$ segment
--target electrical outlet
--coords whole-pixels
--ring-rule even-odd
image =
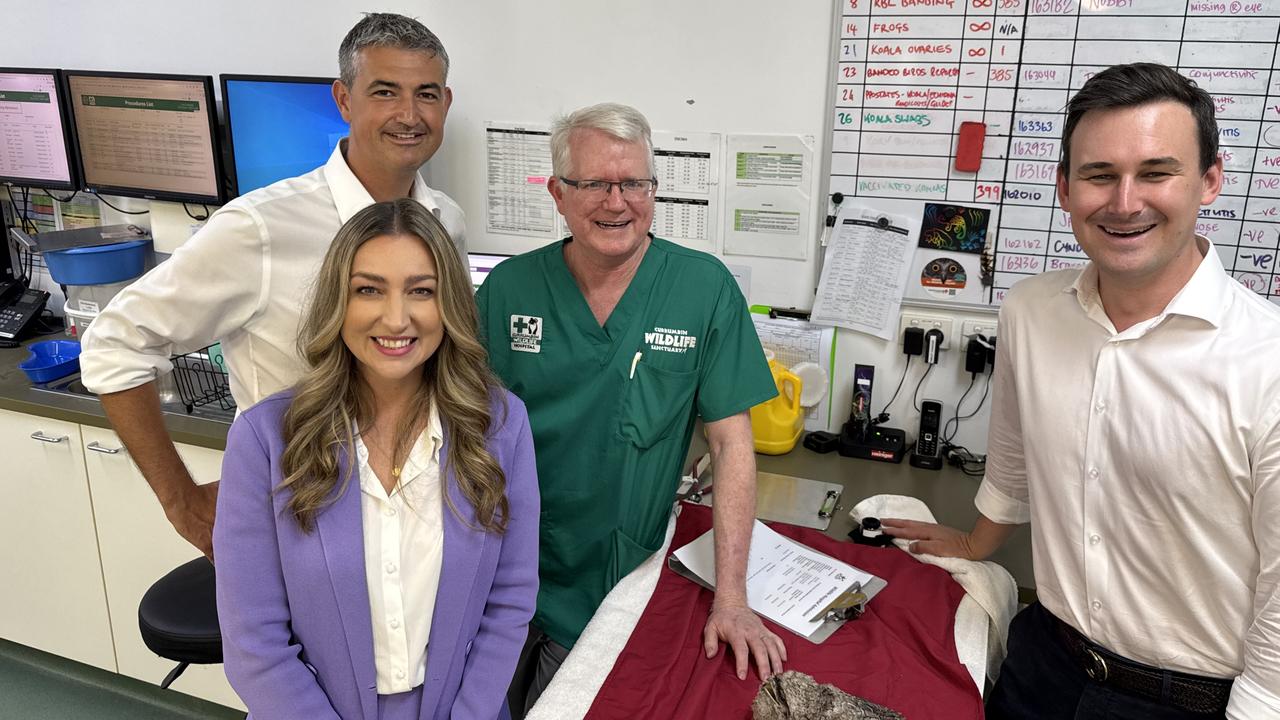
[[[918,327],[925,331],[932,329],[937,329],[942,331],[944,337],[941,349],[945,350],[951,347],[954,324],[953,318],[943,315],[932,315],[909,312],[902,312],[899,335],[900,339],[907,328]]]
[[[997,332],[997,326],[996,322],[993,318],[992,320],[967,320],[962,323],[962,335],[966,341],[970,338],[976,335],[982,335],[986,337],[994,337]]]

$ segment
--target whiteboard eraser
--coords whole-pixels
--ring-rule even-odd
[[[981,164],[986,128],[985,123],[970,121],[961,122],[959,132],[955,160],[955,170],[963,172],[977,172]]]

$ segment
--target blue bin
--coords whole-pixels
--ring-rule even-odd
[[[43,256],[52,279],[56,282],[66,285],[95,285],[115,283],[136,278],[143,273],[150,240],[134,240],[125,242],[96,246],[44,252]]]
[[[19,366],[33,383],[46,383],[66,376],[79,370],[78,356],[81,350],[80,343],[76,341],[60,340],[49,340],[34,343],[27,347],[31,354]]]

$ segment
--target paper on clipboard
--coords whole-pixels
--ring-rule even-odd
[[[813,642],[821,642],[840,625],[811,618],[857,581],[869,600],[887,585],[887,581],[782,536],[757,520],[754,524],[748,560],[746,585],[748,606],[762,616]],[[711,589],[715,588],[714,529],[673,552],[670,564],[673,570]]]
[[[847,202],[838,215],[832,239],[827,248],[811,319],[814,323],[842,327],[890,340],[897,331],[897,318],[910,272],[919,232],[919,219],[882,212],[864,202]]]

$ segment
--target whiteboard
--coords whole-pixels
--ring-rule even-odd
[[[1066,103],[1087,79],[1109,65],[1147,60],[1172,65],[1215,97],[1225,175],[1221,197],[1201,210],[1197,231],[1213,240],[1225,266],[1241,283],[1280,305],[1280,270],[1276,266],[1280,235],[1280,59],[1276,51],[1280,28],[1279,0],[840,0],[834,67],[830,190],[860,197],[941,201],[991,209],[987,240],[994,257],[994,284],[985,301],[997,305],[1013,282],[1040,272],[1081,266],[1087,260],[1071,231],[1069,215],[1058,206],[1054,184]],[[987,124],[982,163],[977,173],[954,170],[955,136],[964,120]]]

